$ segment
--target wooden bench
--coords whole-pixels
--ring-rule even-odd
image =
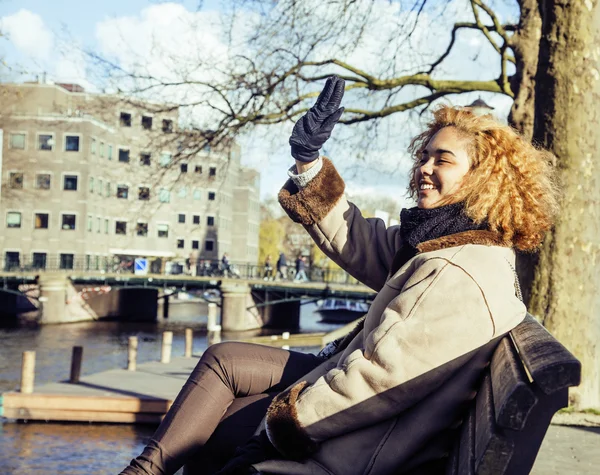
[[[477,395],[461,427],[446,467],[446,475],[516,475],[529,474],[553,415],[558,409],[568,406],[568,388],[580,384],[581,366],[579,361],[541,325],[529,313],[524,321],[499,342],[484,376]]]

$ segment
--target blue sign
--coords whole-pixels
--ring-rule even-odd
[[[136,258],[134,262],[134,271],[135,275],[146,275],[148,272],[148,260],[145,258]]]

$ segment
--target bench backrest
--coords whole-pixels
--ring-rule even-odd
[[[529,313],[525,320],[500,341],[494,353],[476,397],[461,427],[460,436],[455,443],[446,470],[446,475],[518,475],[529,474],[554,412],[568,404],[568,388],[580,384],[581,366],[579,361],[541,325]]]

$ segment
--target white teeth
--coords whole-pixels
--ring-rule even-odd
[[[428,189],[434,189],[435,187],[433,185],[429,184],[421,184],[420,187],[421,190]]]

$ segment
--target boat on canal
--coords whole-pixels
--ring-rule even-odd
[[[368,312],[370,304],[366,302],[340,298],[327,298],[318,306],[316,311],[321,315],[321,321],[329,323],[349,323],[359,318]]]

